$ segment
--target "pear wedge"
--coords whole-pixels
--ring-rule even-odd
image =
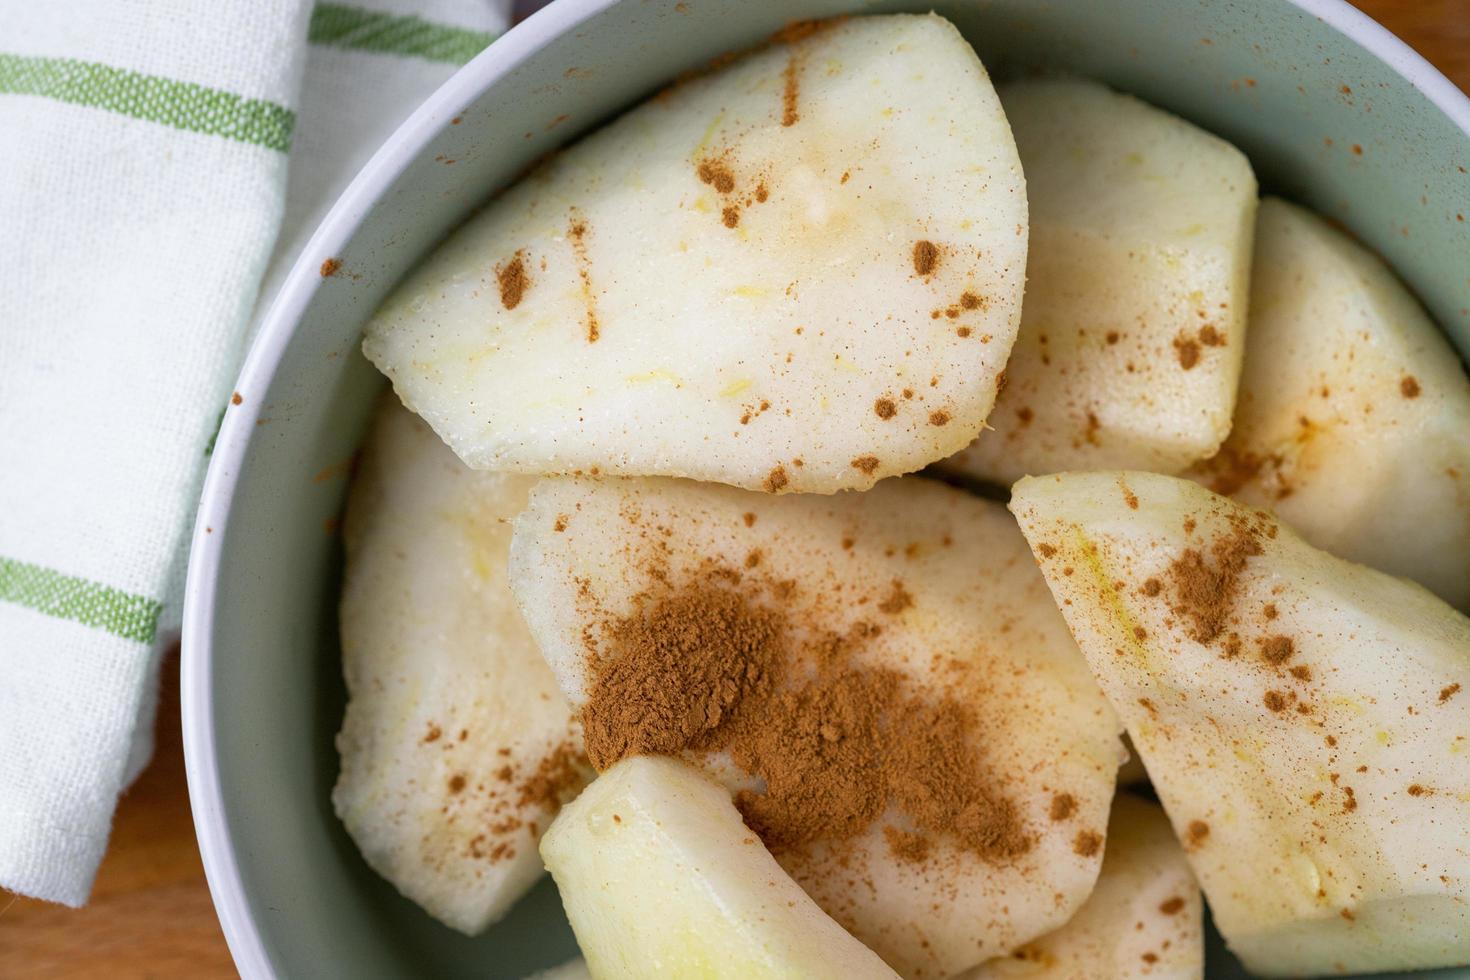
[[[513,475],[475,473],[464,466],[424,423],[388,397],[380,405],[349,496],[345,528],[347,560],[340,610],[342,653],[349,703],[337,742],[342,768],[331,798],[337,813],[370,866],[443,923],[472,935],[499,919],[542,874],[536,844],[561,799],[580,787],[580,732],[516,607],[504,574],[511,533],[509,519],[524,505],[532,479]]]
[[[1204,973],[1202,898],[1184,853],[1162,809],[1125,792],[1115,799],[1109,822],[1106,853],[1096,888],[1077,914],[1063,927],[1022,947],[1011,956],[989,961],[958,980],[1198,980]]]
[[[1186,480],[1138,472],[1098,472],[1031,478],[1015,485],[1011,505],[1089,665],[1125,722],[1206,894],[1220,932],[1252,973],[1281,976],[1421,968],[1470,963],[1470,640],[1470,621],[1420,586],[1318,551],[1267,513],[1247,508]]]
[[[987,432],[946,466],[979,479],[1008,484],[1021,476],[1072,469],[1137,468],[1174,473],[1214,453],[1229,431],[1243,353],[1256,183],[1247,159],[1235,147],[1179,118],[1090,81],[1059,79],[1013,83],[1000,90],[1024,165],[1031,213],[1031,241],[1022,325]]]
[[[1266,198],[1259,209],[1246,356],[1234,426],[1220,453],[1190,474],[1209,487],[1254,506],[1271,508],[1311,543],[1334,554],[1419,582],[1462,611],[1470,607],[1470,384],[1457,356],[1421,307],[1380,259],[1310,212],[1275,198]]]
[[[1015,147],[997,96],[972,49],[949,22],[933,15],[862,17],[789,30],[769,45],[664,93],[569,148],[498,197],[434,253],[391,297],[367,327],[363,351],[392,379],[399,394],[473,468],[523,472],[685,476],[776,492],[864,488],[886,475],[916,470],[961,448],[980,432],[1017,330],[1027,244],[1026,194]]]
[[[599,665],[616,656],[607,629],[690,583],[717,582],[754,607],[777,610],[788,624],[793,647],[837,637],[852,638],[851,662],[865,668],[898,670],[931,701],[947,693],[984,721],[980,762],[963,774],[995,787],[1013,805],[1030,847],[1000,860],[964,848],[942,832],[922,856],[901,855],[890,836],[904,818],[891,811],[839,848],[826,839],[774,849],[778,861],[822,907],[906,978],[943,978],[1055,929],[1083,902],[1095,882],[1121,748],[1119,723],[1087,672],[1012,520],[1002,507],[925,478],[887,480],[866,493],[830,497],[769,495],[668,479],[604,480],[553,478],[539,483],[516,525],[510,574],[529,625],[572,705],[584,709]],[[734,791],[760,785],[723,755],[686,754]],[[720,621],[699,619],[699,628],[735,633]],[[840,743],[841,731],[821,735]]]
[[[691,767],[669,758],[639,757],[624,760],[601,775],[558,816],[541,841],[541,853],[556,882],[591,975],[599,980],[646,980],[653,977],[692,977],[737,980],[820,978],[863,980],[895,977],[882,961],[822,912],[777,864],[743,822],[725,790]]]

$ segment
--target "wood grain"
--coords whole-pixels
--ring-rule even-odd
[[[104,977],[108,980],[178,977],[205,979],[235,976],[210,900],[194,838],[185,783],[178,710],[176,654],[165,660],[156,755],[149,768],[121,800],[108,855],[100,870],[90,905],[80,911],[0,894],[0,978],[7,980],[79,980]],[[1470,0],[1358,0],[1357,5],[1419,51],[1464,90],[1470,91]]]
[[[1354,5],[1384,26],[1419,52],[1463,91],[1470,92],[1470,0],[1354,0]]]

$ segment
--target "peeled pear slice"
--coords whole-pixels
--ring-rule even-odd
[[[1337,555],[1418,581],[1461,610],[1470,609],[1470,385],[1458,357],[1415,299],[1378,258],[1308,211],[1269,197],[1261,203],[1257,224],[1249,335],[1234,428],[1219,454],[1190,474],[1215,490],[1254,506],[1271,508],[1311,543]]]
[[[1015,486],[1011,505],[1088,663],[1127,726],[1203,887],[1220,931],[1251,973],[1281,976],[1423,968],[1470,962],[1470,621],[1420,586],[1318,551],[1277,520],[1181,479],[1141,473],[1098,472],[1025,479]]]
[[[378,409],[349,498],[345,525],[346,567],[340,610],[342,658],[350,702],[337,741],[342,767],[332,797],[335,810],[369,865],[437,919],[462,932],[474,934],[502,917],[543,872],[535,846],[561,798],[581,786],[580,731],[516,608],[505,574],[512,518],[524,505],[532,479],[513,475],[475,473],[466,468],[423,423],[388,397]]]
[[[435,252],[391,297],[367,327],[363,351],[391,378],[398,393],[473,468],[526,472],[685,476],[775,492],[864,488],[886,475],[916,470],[961,448],[981,430],[1018,327],[1027,243],[1026,192],[1009,125],[979,59],[951,24],[933,15],[860,17],[784,32],[787,37],[665,92],[574,145],[497,198]]]
[[[1165,814],[1158,806],[1122,793],[1114,801],[1101,873],[1092,895],[1072,919],[1061,928],[1022,947],[1011,956],[986,962],[958,980],[1006,980],[1011,977],[1053,980],[1198,980],[1204,973],[1202,906],[1199,888]]]
[[[1229,431],[1242,359],[1256,185],[1249,163],[1235,147],[1179,118],[1090,81],[1061,79],[1013,83],[1000,90],[1025,169],[1031,213],[1031,242],[1022,327],[1005,374],[1005,385],[980,439],[946,465],[976,478],[1008,484],[1023,475],[1114,466],[1176,472],[1214,453]]]
[[[895,977],[882,961],[819,909],[786,874],[743,823],[727,792],[688,765],[661,756],[625,759],[602,774],[556,818],[540,846],[592,975],[602,980],[690,977],[738,980],[761,978],[831,978],[837,980]]]
[[[1121,749],[1120,725],[1086,669],[1009,514],[999,505],[919,477],[885,481],[866,493],[829,497],[769,495],[668,479],[612,480],[552,478],[538,484],[516,526],[510,573],[528,623],[570,703],[585,705],[597,662],[609,654],[605,626],[683,582],[721,581],[756,606],[778,609],[799,637],[870,637],[848,654],[857,665],[898,669],[930,692],[954,692],[982,718],[985,776],[1013,805],[1033,845],[1021,856],[992,862],[939,836],[922,860],[897,856],[884,829],[901,820],[890,813],[850,843],[851,852],[827,849],[825,842],[776,851],[777,860],[825,910],[905,977],[944,978],[1059,927],[1080,906],[1095,883]],[[749,777],[721,756],[690,756],[732,789],[749,788]]]

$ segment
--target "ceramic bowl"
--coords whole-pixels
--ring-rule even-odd
[[[497,41],[434,94],[372,159],[321,225],[275,303],[251,350],[215,446],[193,543],[184,622],[183,717],[192,804],[206,870],[226,937],[244,977],[517,977],[573,956],[576,947],[551,882],[543,881],[503,922],[473,940],[438,925],[367,868],[333,814],[328,794],[338,771],[333,741],[345,705],[335,620],[342,551],[335,523],[343,505],[346,469],[383,381],[358,353],[362,323],[415,262],[533,158],[579,135],[714,55],[756,43],[791,20],[844,14],[936,10],[959,26],[997,79],[1052,69],[1086,74],[1163,106],[1232,141],[1250,155],[1264,189],[1298,200],[1341,222],[1386,257],[1429,307],[1463,354],[1470,351],[1470,226],[1457,216],[1470,212],[1470,101],[1410,49],[1339,0],[692,0],[559,0]],[[1230,958],[1214,948],[1211,975],[1237,975]],[[323,280],[318,270],[326,257],[341,260],[341,273]]]

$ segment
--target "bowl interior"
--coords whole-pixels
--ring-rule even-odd
[[[755,43],[792,20],[846,13],[936,10],[956,22],[998,79],[1044,69],[1084,73],[1162,105],[1233,141],[1249,154],[1264,186],[1336,218],[1386,257],[1426,303],[1462,353],[1470,352],[1470,224],[1470,136],[1433,101],[1470,120],[1470,107],[1396,42],[1336,0],[947,0],[865,3],[854,0],[792,0],[778,5],[725,0],[562,0],[493,46],[434,97],[365,171],[322,228],[255,345],[218,442],[195,542],[185,636],[186,733],[196,816],[225,928],[245,975],[514,978],[573,956],[576,949],[553,886],[545,880],[503,923],[471,940],[436,924],[367,868],[332,813],[328,794],[338,771],[333,741],[344,707],[335,614],[341,559],[336,523],[344,499],[346,466],[362,435],[380,379],[358,352],[362,322],[417,259],[528,162],[719,53]],[[342,273],[323,281],[315,269],[328,256],[342,260]],[[1217,947],[1210,975],[1240,975]]]

